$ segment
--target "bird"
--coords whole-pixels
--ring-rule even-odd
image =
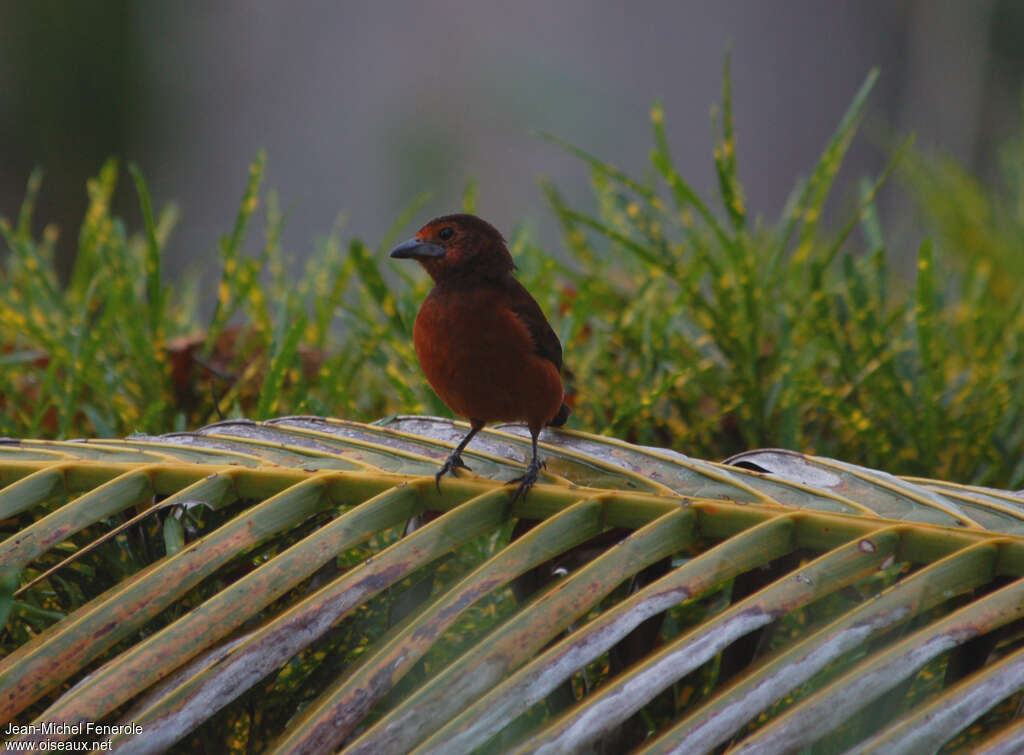
[[[413,327],[413,340],[419,364],[430,386],[453,413],[469,420],[470,429],[434,476],[438,492],[442,476],[468,467],[460,455],[474,436],[490,421],[525,422],[531,434],[532,455],[523,475],[507,483],[519,483],[511,502],[526,496],[545,464],[538,456],[538,435],[545,426],[563,426],[571,411],[565,400],[562,378],[562,345],[537,302],[513,274],[516,266],[503,236],[493,225],[475,215],[461,213],[441,216],[427,222],[414,237],[392,249],[390,258],[417,260],[435,283],[419,310]]]

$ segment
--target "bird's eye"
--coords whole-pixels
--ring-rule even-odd
[[[446,227],[441,229],[438,236],[440,240],[445,241],[451,239],[454,234],[453,228]]]

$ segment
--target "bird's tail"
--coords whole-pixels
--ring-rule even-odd
[[[548,426],[553,426],[558,427],[564,425],[572,411],[568,404],[563,403],[557,414],[548,422]]]

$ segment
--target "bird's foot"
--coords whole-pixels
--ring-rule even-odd
[[[527,493],[536,481],[541,468],[546,468],[546,463],[534,457],[529,463],[525,472],[522,476],[510,480],[505,484],[510,485],[516,483],[520,483],[512,499],[513,505],[521,496],[525,499]]]
[[[472,471],[463,461],[459,451],[454,451],[447,459],[435,475],[435,484],[438,492],[440,492],[440,480],[443,475],[450,473],[456,477],[456,469],[460,468]]]

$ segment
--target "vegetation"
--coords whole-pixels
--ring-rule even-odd
[[[406,752],[426,740],[440,752],[535,750],[547,740],[573,753],[597,736],[620,752],[637,745],[702,753],[740,738],[750,751],[764,752],[766,738],[809,753],[842,753],[869,738],[881,752],[931,752],[955,736],[961,746],[1006,733],[1019,706],[1024,615],[1024,539],[1009,501],[961,486],[954,501],[943,483],[886,487],[891,478],[865,469],[843,492],[866,503],[860,516],[835,516],[850,509],[832,496],[774,476],[666,457],[593,435],[584,449],[562,437],[545,452],[555,478],[509,508],[510,489],[500,481],[519,472],[528,439],[506,440],[504,450],[469,461],[488,477],[449,478],[437,491],[429,474],[447,449],[449,425],[402,421],[360,428],[300,419],[270,423],[199,446],[176,438],[70,444],[46,441],[0,447],[0,516],[13,534],[0,543],[0,719],[131,721],[139,726],[129,748],[182,752],[329,752],[347,742],[354,752]],[[562,574],[528,601],[510,581],[544,562]],[[997,526],[935,527],[938,513],[962,508]],[[528,534],[510,540],[513,518],[543,518]],[[847,475],[841,463],[808,462],[808,472]],[[439,515],[410,534],[403,523],[427,509]],[[589,719],[571,733],[561,713]],[[645,619],[665,609],[660,629]],[[900,523],[874,518],[899,510]],[[971,698],[973,714],[953,703]],[[612,648],[633,627],[637,634]]]
[[[989,191],[954,166],[900,148],[885,173],[863,183],[849,219],[831,230],[821,216],[877,75],[870,74],[808,177],[797,184],[777,222],[750,217],[740,183],[727,69],[721,107],[712,116],[719,195],[714,203],[699,196],[673,166],[662,108],[653,106],[652,175],[639,180],[558,139],[589,168],[598,210],[592,215],[570,206],[551,183],[541,185],[564,229],[564,250],[541,249],[524,226],[509,237],[521,276],[549,314],[565,346],[576,394],[573,426],[714,459],[753,447],[781,446],[910,474],[1015,488],[1024,481],[1024,277],[1020,274],[1024,141],[1008,147],[1009,196]],[[385,252],[420,209],[412,205],[373,249],[332,230],[299,267],[277,243],[283,220],[274,195],[262,192],[263,155],[255,160],[233,229],[220,243],[219,280],[213,317],[202,318],[196,277],[173,284],[162,275],[161,255],[176,218],[172,208],[155,215],[143,178],[131,168],[145,227],[133,233],[109,209],[120,171],[110,161],[89,184],[90,205],[79,233],[76,266],[64,286],[52,265],[56,228],[33,232],[32,213],[41,178],[33,174],[20,215],[0,225],[7,249],[0,251],[0,434],[18,437],[116,436],[196,427],[224,415],[260,418],[289,413],[312,413],[367,420],[398,412],[448,413],[415,371],[410,327],[430,281],[389,262]],[[898,162],[936,239],[917,250],[916,280],[900,279],[874,209],[876,192]],[[245,253],[248,225],[263,201],[267,233],[257,253]],[[463,199],[467,210],[475,207],[472,187]]]
[[[869,76],[808,177],[797,184],[776,223],[750,217],[742,197],[727,70],[722,107],[713,118],[719,194],[714,203],[698,195],[674,169],[661,107],[653,107],[652,174],[639,179],[551,136],[589,167],[598,210],[591,214],[569,205],[554,185],[541,184],[564,230],[564,250],[542,249],[524,226],[509,236],[521,276],[550,316],[567,348],[577,427],[715,459],[758,446],[785,446],[896,472],[1016,488],[1024,481],[1024,287],[1019,250],[1024,231],[1024,140],[1006,148],[1006,195],[985,189],[954,165],[899,148],[884,174],[863,182],[848,219],[832,230],[821,220],[841,163],[856,133],[875,74]],[[419,554],[316,641],[188,737],[187,751],[264,746],[287,725],[304,737],[342,670],[384,668],[392,637],[415,632],[428,612],[405,613],[427,587],[440,606],[487,560],[536,547],[527,537],[512,544],[503,486],[492,481],[450,479],[436,499],[432,481],[338,474],[305,480],[320,459],[274,440],[243,451],[299,462],[251,470],[227,463],[216,475],[196,470],[191,449],[168,444],[161,468],[109,469],[112,488],[91,460],[84,475],[67,474],[63,461],[31,478],[16,462],[41,448],[13,447],[4,473],[23,482],[4,499],[7,565],[0,565],[0,647],[10,685],[29,678],[39,689],[20,700],[30,717],[46,711],[45,696],[83,672],[92,680],[58,705],[96,705],[95,719],[121,709],[132,695],[117,668],[137,642],[183,627],[210,641],[279,617],[327,588],[342,590],[370,570],[385,571],[405,548]],[[215,305],[206,317],[197,276],[173,284],[162,274],[162,256],[176,218],[172,208],[155,213],[142,175],[128,168],[142,209],[143,227],[132,233],[109,209],[120,175],[112,160],[88,186],[90,200],[71,277],[59,281],[54,263],[55,227],[34,233],[33,207],[42,179],[34,173],[20,214],[0,227],[0,435],[29,438],[110,437],[193,428],[222,417],[312,413],[367,420],[398,412],[448,413],[415,370],[410,327],[429,284],[426,276],[389,263],[385,253],[421,207],[412,205],[374,249],[333,229],[299,267],[278,244],[283,218],[273,194],[262,190],[263,155],[254,162],[233,229],[220,243]],[[856,621],[882,589],[912,617],[840,657],[745,727],[767,737],[794,710],[893,644],[902,651],[974,597],[1021,603],[999,580],[1019,576],[1019,544],[1011,536],[974,547],[988,535],[905,525],[884,535],[890,551],[877,551],[869,518],[850,519],[847,543],[826,514],[705,501],[683,509],[664,497],[648,503],[680,521],[701,517],[692,541],[668,541],[674,571],[691,568],[703,587],[669,611],[657,648],[733,614],[751,592],[775,578],[800,599],[778,603],[781,618],[751,659],[788,662],[828,620]],[[622,547],[576,570],[562,585],[578,585],[600,573],[604,590],[575,617],[524,612],[504,585],[441,628],[445,634],[368,714],[367,723],[382,721],[500,622],[516,616],[539,635],[523,663],[574,619],[596,621],[627,600]],[[890,697],[851,717],[840,732],[852,745],[904,710],[925,715],[968,663],[959,649],[930,659]],[[901,170],[935,239],[918,248],[915,279],[900,278],[875,211],[875,195],[895,167]],[[712,648],[698,667],[640,713],[647,733],[715,701],[741,664]],[[567,531],[566,547],[590,535],[571,518],[585,514],[596,528],[607,524],[594,501],[563,512],[553,504],[576,496],[568,489],[531,492],[530,506],[549,505],[547,532]],[[1017,614],[979,611],[967,623],[998,641],[996,660],[1019,648],[1020,623],[996,635]],[[578,692],[615,682],[609,655],[601,652],[573,682]],[[405,538],[404,520],[428,502],[452,512]],[[77,653],[79,635],[94,644],[58,677],[43,670],[47,657]],[[654,515],[631,494],[617,510],[629,528]],[[248,229],[262,203],[268,229],[257,252],[246,253]],[[433,466],[398,452],[384,470],[419,474]],[[549,722],[542,704],[525,713],[509,736]],[[235,589],[270,573],[279,580],[239,601]],[[991,713],[1000,727],[1018,707],[1015,694]],[[62,544],[48,540],[56,521],[78,526]],[[841,549],[868,569],[843,575]],[[222,610],[219,626],[191,607]],[[168,654],[154,682],[184,658]],[[778,519],[778,529],[754,530],[761,517]],[[990,650],[968,643],[980,666]],[[183,542],[200,531],[207,535],[192,550]],[[730,536],[735,550],[709,550]],[[107,684],[124,698],[92,693]],[[122,465],[135,445],[119,444]],[[777,562],[768,580],[760,564]],[[217,550],[239,531],[233,549]],[[474,210],[472,186],[463,205]]]

